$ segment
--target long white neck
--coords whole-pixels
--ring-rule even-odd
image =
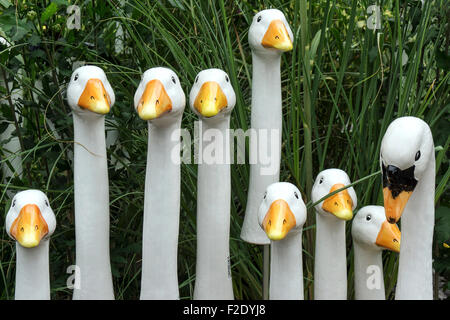
[[[269,296],[271,300],[304,300],[303,283],[302,244],[302,231],[288,235],[284,240],[271,242],[271,256],[270,287]]]
[[[180,136],[178,131],[177,139],[173,135],[180,129],[181,117],[177,120],[163,125],[148,124],[148,145],[145,190],[143,234],[143,249],[141,289],[140,299],[179,299],[179,295],[177,271],[177,252],[179,228],[180,204]]]
[[[281,55],[271,56],[261,56],[252,52],[253,73],[252,80],[251,123],[251,127],[255,132],[257,137],[256,142],[252,134],[250,137],[250,158],[257,162],[250,165],[249,189],[245,217],[241,232],[241,238],[248,242],[258,244],[269,244],[270,241],[267,236],[258,223],[257,213],[266,188],[271,184],[279,181],[280,162],[281,152],[282,120],[282,106],[280,69]],[[271,142],[271,135],[277,135],[275,146]],[[270,164],[266,162],[266,158],[272,159]],[[261,173],[261,168],[265,171]]]
[[[382,258],[382,251],[364,247],[355,241],[353,242],[354,254],[354,272],[355,300],[385,300],[385,293]]]
[[[37,247],[31,248],[26,248],[17,243],[16,244],[16,273],[15,296],[15,300],[50,300],[49,260],[49,240],[43,240]]]
[[[401,300],[408,299],[429,300],[433,299],[432,270],[432,247],[434,224],[435,171],[435,158],[433,153],[430,159],[430,163],[423,176],[419,181],[414,191],[405,207],[401,220],[402,239],[401,240],[400,258],[396,293],[396,299]]]
[[[315,300],[347,300],[347,276],[345,234],[345,221],[339,219],[333,216],[325,216],[316,212],[316,240],[315,257],[314,280],[314,296]]]
[[[229,162],[208,164],[204,157],[198,166],[197,199],[197,248],[196,279],[194,291],[194,299],[199,300],[209,299],[214,300],[229,300],[234,299],[231,276],[229,246],[230,220],[231,182]],[[203,154],[214,145],[216,154],[223,147],[223,155],[230,154],[229,135],[229,122],[231,118],[227,117],[213,123],[202,121],[201,137]],[[203,134],[210,129],[217,130],[217,137],[222,136],[223,144],[218,143],[219,138],[206,142]]]
[[[76,262],[80,272],[80,288],[74,288],[73,299],[114,299],[114,295],[110,262],[109,233],[110,228],[109,205],[109,192],[104,124],[104,117],[96,115],[80,115],[73,113],[75,139],[74,152],[75,225],[76,241]]]

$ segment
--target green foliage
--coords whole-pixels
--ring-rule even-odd
[[[55,2],[51,2],[43,12],[40,19],[41,24],[44,23],[48,20],[57,12],[58,8],[57,4]]]
[[[106,118],[108,136],[117,131],[119,139],[108,148],[111,210],[111,255],[116,299],[135,299],[139,298],[140,282],[142,217],[147,143],[147,126],[137,116],[133,108],[133,97],[141,75],[147,68],[162,65],[177,71],[186,94],[199,70],[212,67],[223,68],[229,75],[237,95],[237,105],[232,115],[232,128],[248,129],[250,123],[251,77],[251,54],[247,39],[249,25],[254,14],[265,8],[278,8],[284,12],[294,33],[294,50],[283,55],[282,69],[283,119],[283,140],[281,180],[296,183],[306,201],[314,178],[321,169],[336,167],[345,170],[353,181],[364,179],[355,185],[359,206],[382,203],[380,175],[364,178],[379,171],[379,149],[382,136],[390,122],[399,116],[412,115],[424,119],[431,127],[437,148],[436,230],[434,260],[435,273],[449,279],[449,252],[442,242],[450,243],[448,218],[449,198],[448,181],[450,174],[448,155],[450,106],[448,61],[450,39],[448,6],[444,0],[416,1],[376,1],[381,8],[382,28],[375,31],[367,28],[367,8],[374,1],[360,0],[330,1],[260,0],[209,0],[39,1],[0,1],[0,34],[8,40],[10,48],[0,44],[0,134],[6,130],[5,122],[18,124],[11,135],[20,139],[23,172],[11,177],[1,174],[0,205],[5,215],[10,205],[10,194],[31,187],[47,192],[59,224],[51,242],[50,256],[52,299],[70,299],[72,292],[66,288],[66,268],[75,262],[72,153],[73,127],[64,92],[75,61],[98,65],[105,70],[116,94],[116,104]],[[245,243],[239,237],[247,199],[249,165],[232,165],[231,259],[234,290],[237,299],[260,299],[262,295],[262,251],[260,247]],[[191,298],[195,279],[196,213],[196,164],[183,164],[179,250],[179,277],[181,298]],[[14,295],[15,253],[14,242],[6,235],[3,217],[0,221],[0,298],[11,299]],[[305,298],[311,298],[313,293],[314,213],[310,212],[304,234],[304,260]],[[384,261],[387,296],[393,298],[399,255],[385,252]],[[67,7],[70,3],[81,7],[81,30],[67,28]],[[353,298],[353,254],[349,224],[347,224],[349,298]],[[4,147],[10,138],[0,141],[0,163],[13,169],[13,158]],[[196,116],[187,108],[181,125],[192,133]],[[115,50],[116,32],[120,26],[124,30],[123,49]],[[22,90],[22,98],[10,102],[10,92]],[[5,79],[11,84],[7,89],[4,85]]]

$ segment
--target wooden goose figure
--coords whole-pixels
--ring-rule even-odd
[[[347,299],[347,275],[345,233],[345,221],[351,219],[353,215],[353,211],[357,205],[357,196],[352,186],[326,199],[315,206],[316,212],[316,239],[315,258],[314,281],[314,296],[315,300],[343,300]],[[319,173],[313,186],[312,191],[312,201],[315,203],[328,194],[341,188],[351,183],[347,174],[343,171],[339,169],[328,169]]]
[[[105,136],[104,115],[108,113],[115,100],[115,96],[103,70],[95,66],[82,66],[73,72],[67,91],[68,103],[72,110],[74,126],[74,179],[75,213],[76,255],[76,264],[79,268],[79,279],[80,287],[74,289],[73,299],[114,299],[114,295],[110,262],[109,239],[109,192]]]
[[[13,239],[17,241],[16,246],[16,272],[15,295],[15,300],[50,300],[49,259],[49,240],[56,227],[56,218],[51,208],[50,208],[48,199],[44,193],[38,190],[27,190],[17,193],[13,198],[11,207],[8,212],[5,223],[7,234]]]
[[[134,105],[141,119],[148,121],[148,145],[146,175],[144,209],[143,248],[141,290],[140,299],[179,299],[177,271],[177,254],[179,227],[180,203],[180,129],[182,117],[185,106],[185,95],[176,74],[171,69],[158,67],[147,70],[143,75],[134,97]]]
[[[301,197],[301,194],[297,187],[290,183],[283,182],[279,182],[270,185],[267,189],[260,207],[258,217],[260,225],[271,241],[271,254],[270,287],[269,296],[271,300],[304,300],[303,288],[302,251],[302,228],[306,220],[306,207]]]
[[[272,160],[271,167],[275,170],[272,170],[258,160],[256,164],[250,164],[250,175],[248,197],[244,221],[241,232],[241,238],[248,242],[258,244],[267,244],[271,242],[258,223],[258,213],[260,202],[267,187],[271,184],[279,181],[279,173],[281,153],[282,119],[282,107],[280,66],[282,53],[292,50],[294,37],[283,13],[275,9],[267,9],[256,14],[250,27],[249,34],[249,42],[252,52],[253,73],[252,78],[251,126],[261,140],[267,132],[267,142],[263,140],[256,141],[250,136],[250,143],[258,146],[254,149],[250,147],[250,158],[256,159],[259,155],[258,150],[266,148],[270,154]],[[278,134],[277,145],[271,146],[270,135]],[[254,154],[255,150],[258,154]]]
[[[224,71],[217,69],[209,69],[200,72],[197,76],[190,92],[190,105],[192,109],[201,119],[201,138],[202,149],[201,160],[198,165],[197,210],[197,250],[196,279],[194,291],[194,299],[202,300],[207,299],[219,300],[234,299],[232,284],[230,264],[229,245],[231,187],[230,166],[230,135],[229,130],[230,114],[236,102],[235,93],[228,76]],[[206,159],[206,153],[207,149],[215,154],[215,159]]]
[[[358,211],[353,220],[352,225],[352,232],[354,253],[355,297],[356,300],[385,300],[385,293],[383,271],[382,250],[387,249],[400,253],[400,246],[401,234],[397,225],[388,223],[385,216],[385,212],[383,206],[365,206]]]
[[[402,237],[396,293],[396,299],[433,299],[432,272],[432,248],[434,224],[435,168],[434,142],[430,128],[423,120],[413,117],[403,117],[395,120],[390,124],[383,138],[381,145],[380,159],[383,177],[383,184],[384,204],[387,220],[391,223],[396,223],[402,216]]]

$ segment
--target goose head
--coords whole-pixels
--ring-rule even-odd
[[[72,75],[67,90],[67,95],[68,103],[74,113],[81,115],[95,114],[102,115],[106,114],[109,112],[115,101],[115,97],[114,92],[103,70],[96,66],[87,65],[77,68]]]
[[[269,239],[274,240],[280,240],[286,237],[289,232],[296,232],[300,231],[306,220],[306,207],[302,199],[301,194],[297,187],[290,183],[281,182],[271,184],[267,188],[264,197],[259,209],[258,220],[260,225],[266,233]]]
[[[236,96],[228,75],[223,71],[219,69],[208,69],[200,72],[195,79],[194,83],[190,92],[190,107],[198,116],[204,119],[211,118],[222,118],[229,115],[235,106],[236,100]]]
[[[357,196],[352,186],[320,202],[315,207],[318,213],[327,216],[334,216],[343,220],[350,220],[353,216],[353,211],[357,205]],[[350,184],[351,184],[349,177],[345,172],[339,169],[326,169],[318,174],[312,189],[311,196],[314,203],[318,201],[322,198],[331,193]]]
[[[254,17],[249,30],[249,43],[252,50],[254,52],[267,55],[279,55],[283,52],[289,51],[293,49],[293,34],[289,25],[283,13],[276,9],[268,9],[259,12]]]
[[[383,178],[383,188],[384,204],[387,220],[391,223],[396,223],[400,218],[406,205],[418,182],[422,179],[432,157],[434,150],[434,145],[431,131],[429,127],[423,120],[413,117],[403,117],[395,120],[390,124],[382,140],[380,154],[380,160]]]
[[[354,241],[368,249],[377,250],[389,249],[390,251],[400,252],[401,233],[397,225],[388,223],[385,216],[385,209],[381,206],[366,206],[361,208],[355,216],[352,223],[352,236]]]
[[[38,190],[28,190],[17,193],[12,200],[11,206],[7,214],[5,224],[7,233],[10,237],[18,242],[22,247],[30,248],[38,246],[41,241],[49,238],[54,232],[56,225],[56,218],[49,204],[49,200],[45,194]]]
[[[181,86],[178,76],[170,69],[162,67],[157,67],[146,70],[143,75],[142,79],[136,91],[134,98],[134,105],[138,114],[141,119],[156,122],[171,120],[180,118],[184,110],[186,101],[184,92]]]

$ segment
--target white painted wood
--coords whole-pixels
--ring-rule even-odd
[[[258,224],[258,211],[262,197],[267,187],[271,184],[279,181],[279,173],[281,153],[282,117],[281,79],[280,72],[281,55],[284,50],[262,46],[262,40],[272,21],[277,20],[282,20],[291,41],[293,41],[293,34],[283,13],[275,9],[267,9],[256,14],[250,27],[249,34],[249,41],[252,52],[253,71],[252,80],[251,123],[251,128],[256,131],[259,137],[258,130],[263,129],[270,134],[270,130],[275,130],[278,134],[278,144],[273,151],[270,147],[270,140],[256,139],[250,138],[250,144],[257,144],[258,148],[250,148],[250,158],[257,159],[256,163],[250,165],[250,175],[248,197],[244,221],[241,232],[241,238],[248,242],[258,244],[267,244],[271,242]],[[258,152],[264,148],[269,151],[273,161],[272,166],[276,169],[269,172],[261,172],[269,166],[261,163]]]
[[[99,114],[78,107],[78,100],[89,79],[100,79],[111,99],[110,107],[114,104],[115,98],[114,93],[102,69],[94,66],[84,66],[74,70],[67,91],[68,103],[72,109],[74,126],[74,180],[75,212],[76,256],[76,264],[80,269],[80,288],[74,288],[73,300],[114,299],[114,294],[110,261],[109,233],[110,229],[109,204],[109,187],[106,152],[104,115]]]
[[[190,93],[190,105],[192,109],[200,118],[201,124],[202,156],[207,155],[206,151],[210,148],[223,155],[210,163],[204,156],[198,166],[197,197],[197,247],[196,278],[194,290],[194,300],[229,300],[234,299],[232,283],[229,246],[231,186],[231,181],[229,160],[230,148],[229,133],[230,114],[236,102],[235,94],[227,74],[220,69],[208,69],[199,73]],[[225,95],[227,100],[227,106],[214,116],[208,118],[201,115],[193,105],[202,87],[205,82],[213,82],[218,84]],[[211,141],[206,137],[210,135]]]
[[[56,218],[49,204],[48,199],[44,193],[38,190],[26,190],[16,194],[11,202],[11,206],[6,216],[5,225],[7,233],[13,240],[17,240],[10,233],[14,221],[18,218],[21,211],[24,206],[32,204],[38,207],[41,215],[48,227],[48,232],[37,246],[28,248],[16,242],[16,266],[15,289],[15,300],[50,300],[50,294],[49,259],[49,246],[50,238],[56,227]]]
[[[144,206],[142,275],[141,282],[141,290],[140,299],[179,299],[177,261],[180,209],[180,129],[182,117],[185,106],[185,96],[177,76],[172,70],[165,68],[152,68],[145,72],[135,95],[135,107],[136,109],[147,85],[151,80],[159,80],[170,98],[172,106],[170,112],[162,114],[157,118],[148,121],[148,143]]]
[[[418,299],[416,300],[433,300],[432,257],[432,248],[434,224],[435,170],[435,155],[433,138],[430,128],[423,120],[413,117],[402,117],[393,121],[389,126],[383,138],[381,146],[380,159],[386,165],[393,165],[402,170],[415,166],[414,174],[417,184],[403,211],[401,218],[402,241],[401,245],[399,267],[396,291],[396,300]],[[422,156],[416,161],[415,156],[419,150]]]
[[[283,200],[288,204],[291,211],[294,215],[296,224],[287,234],[282,240],[271,240],[271,253],[269,299],[274,300],[304,300],[304,294],[303,275],[302,252],[302,228],[306,220],[307,211],[300,192],[297,187],[292,184],[284,182],[278,182],[270,185],[266,190],[265,197],[261,203],[258,215],[258,222],[263,230],[263,222],[265,217],[274,201]]]
[[[314,282],[314,300],[347,300],[347,264],[345,226],[345,221],[326,211],[322,207],[323,201],[315,206],[316,212],[316,228]],[[319,173],[313,186],[312,191],[312,201],[316,202],[329,193],[333,185],[340,183],[345,186],[351,183],[347,174],[343,171],[339,169],[328,169]],[[352,211],[357,207],[357,198],[353,186],[345,190],[347,190],[352,200]]]

